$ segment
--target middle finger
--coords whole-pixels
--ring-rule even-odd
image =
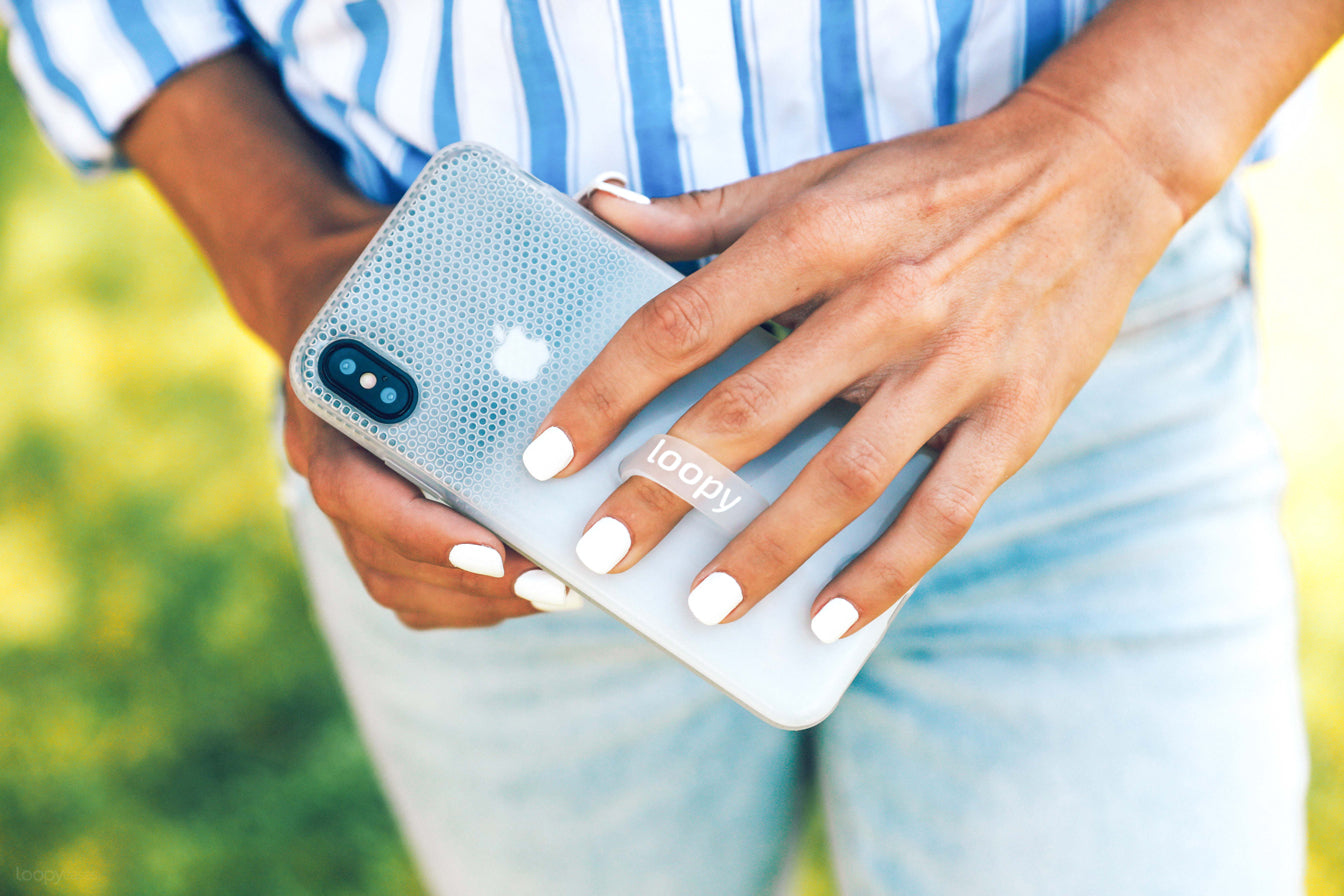
[[[851,345],[850,327],[844,325],[845,302],[837,302],[807,320],[796,332],[714,388],[671,427],[669,434],[692,444],[733,471],[773,447],[807,417],[848,386],[872,371],[891,350],[879,340],[870,339],[858,346]],[[621,572],[633,565],[661,541],[690,508],[688,503],[655,483],[636,475],[621,484],[593,515],[577,548],[578,558],[596,573]]]

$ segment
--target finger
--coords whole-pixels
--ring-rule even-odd
[[[358,568],[368,568],[387,574],[417,580],[428,584],[468,593],[485,595],[502,594],[508,591],[506,577],[519,560],[529,569],[532,565],[508,549],[502,559],[491,548],[481,564],[470,553],[465,560],[457,547],[475,548],[480,546],[473,545],[455,546],[448,555],[456,560],[447,566],[408,559],[394,548],[363,531],[339,522],[337,528],[350,558]],[[488,566],[489,576],[476,570]]]
[[[511,550],[506,553],[503,571],[500,577],[485,577],[458,570],[408,560],[387,546],[361,533],[339,525],[339,531],[348,554],[360,574],[414,582],[465,598],[510,601],[519,597],[539,610],[548,611],[575,609],[582,605],[582,601],[552,574],[538,569],[532,562]]]
[[[479,575],[497,576],[500,564],[491,560],[491,551],[501,562],[506,550],[495,534],[438,503],[424,498],[418,487],[408,483],[367,452],[328,426],[308,463],[308,479],[316,504],[329,516],[384,543],[409,560],[449,567],[456,561],[464,569]],[[465,551],[459,549],[463,544],[476,547]]]
[[[492,624],[503,619],[529,615],[536,611],[531,603],[514,595],[488,596],[469,594],[411,579],[367,569],[361,571],[361,578],[370,597],[378,604],[399,613],[412,613],[434,618],[440,626],[465,627]]]
[[[964,537],[989,495],[1023,464],[1041,440],[1022,442],[1020,433],[1005,432],[999,427],[985,426],[976,421],[967,421],[956,432],[893,526],[831,582],[816,599],[812,608],[812,629],[820,640],[829,643],[860,630],[909,593],[924,575]]]
[[[649,201],[639,193],[624,197],[621,190],[607,192],[600,190],[586,192],[582,200],[594,213],[665,260],[688,260],[721,253],[758,220],[816,183],[847,160],[849,153],[839,153],[805,161],[780,171],[732,183],[716,189],[696,191]],[[608,174],[603,179],[621,178],[620,186],[625,187],[623,176]]]
[[[846,329],[832,319],[838,315],[828,309],[802,325],[795,334],[718,385],[692,407],[670,429],[668,433],[692,444],[734,471],[772,447],[813,412],[880,363],[889,350],[880,340],[870,339],[857,350],[846,344]],[[577,547],[578,556],[594,573],[620,572],[634,565],[656,546],[691,508],[689,504],[644,477],[631,477],[615,490],[592,517]]]
[[[507,615],[484,610],[478,615],[451,613],[442,613],[434,611],[394,611],[399,620],[408,628],[418,631],[426,631],[449,628],[478,628],[494,626],[510,618],[534,614],[539,611],[530,608],[527,612],[515,615]]]
[[[539,481],[576,472],[601,452],[640,409],[671,383],[718,356],[752,327],[815,296],[826,285],[841,289],[855,269],[839,225],[816,224],[817,220],[839,212],[824,202],[796,200],[738,241],[712,263],[664,291],[632,315],[561,397],[539,427],[537,435],[522,456],[525,467]]]
[[[696,617],[708,625],[740,618],[798,569],[805,561],[877,500],[912,456],[946,421],[949,409],[959,408],[966,399],[965,383],[936,368],[924,368],[920,376],[903,383],[890,380],[806,466],[782,495],[741,533],[699,574],[687,602]]]

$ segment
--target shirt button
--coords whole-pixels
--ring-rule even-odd
[[[698,93],[687,88],[682,88],[677,91],[673,105],[673,122],[676,130],[681,136],[692,137],[704,134],[711,126],[711,110],[706,100]]]

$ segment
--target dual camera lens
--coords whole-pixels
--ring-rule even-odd
[[[414,407],[416,398],[414,383],[406,374],[390,362],[374,353],[361,343],[347,339],[332,343],[321,353],[318,366],[320,378],[324,384],[378,422],[391,423],[405,419]]]

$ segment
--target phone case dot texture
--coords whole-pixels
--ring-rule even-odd
[[[634,309],[676,281],[676,272],[592,219],[576,205],[558,202],[541,183],[520,179],[505,159],[486,147],[452,147],[432,160],[309,330],[312,339],[294,360],[298,380],[337,415],[335,424],[357,440],[374,439],[401,450],[407,460],[434,479],[457,482],[466,507],[507,503],[491,499],[511,492],[524,472],[520,459],[531,429]],[[419,387],[419,405],[406,421],[385,425],[371,421],[322,384],[316,362],[327,344],[341,338],[355,338],[401,367]]]

